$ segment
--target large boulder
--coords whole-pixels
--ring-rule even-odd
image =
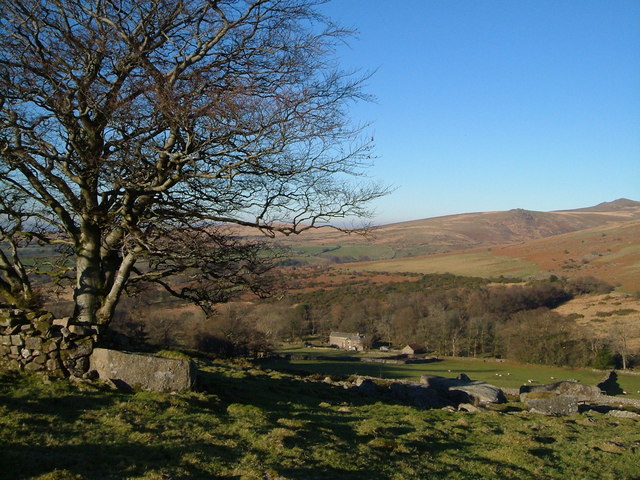
[[[96,347],[90,357],[90,369],[95,370],[101,379],[111,381],[118,385],[130,388],[137,388],[150,391],[180,391],[192,388],[195,382],[195,368],[190,360],[161,357],[157,356],[128,353]]]
[[[460,396],[465,395],[468,397],[468,401],[464,403],[483,404],[505,403],[507,400],[503,391],[499,388],[492,385],[480,382],[474,382],[467,385],[449,388],[449,395],[455,395],[459,393]]]
[[[449,378],[425,375],[421,377],[421,383],[437,391],[439,395],[445,398],[453,404],[468,403],[477,405],[478,404],[503,403],[506,402],[506,397],[503,391],[499,388],[483,382],[471,380],[466,374],[461,374],[456,378]]]
[[[524,385],[520,387],[520,397],[522,401],[533,393],[547,392],[556,395],[562,395],[575,397],[578,402],[586,402],[599,400],[601,396],[600,388],[590,385],[584,385],[578,382],[572,381],[560,381],[555,383],[543,385]]]

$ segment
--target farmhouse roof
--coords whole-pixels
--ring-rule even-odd
[[[362,334],[356,333],[335,332],[331,332],[330,335],[331,337],[346,338],[360,338],[364,336]]]

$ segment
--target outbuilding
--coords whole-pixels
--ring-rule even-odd
[[[402,354],[409,355],[423,354],[426,353],[426,348],[423,346],[419,344],[412,343],[405,346],[402,350]]]

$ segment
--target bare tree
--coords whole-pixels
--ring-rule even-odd
[[[60,245],[59,253],[72,261],[58,262],[58,276],[74,281],[74,321],[99,325],[108,323],[124,289],[143,281],[158,282],[174,294],[199,301],[204,306],[227,298],[241,286],[263,289],[256,280],[266,269],[259,245],[247,243],[228,229],[229,225],[255,228],[267,234],[292,234],[329,223],[334,218],[366,215],[367,202],[385,193],[382,188],[359,180],[369,162],[371,145],[346,115],[350,102],[367,98],[362,91],[363,77],[342,71],[332,62],[335,45],[349,35],[317,12],[317,0],[14,0],[3,3],[0,39],[0,236],[0,294],[5,302],[27,308],[37,304],[30,277],[33,271],[20,257],[21,247],[37,242]]]

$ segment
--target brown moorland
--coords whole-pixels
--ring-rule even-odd
[[[572,232],[608,226],[615,227],[640,219],[640,202],[626,199],[620,199],[615,201],[602,203],[593,207],[571,210],[547,212],[540,212],[517,209],[505,211],[470,213],[431,218],[380,226],[372,229],[370,234],[364,237],[356,235],[346,236],[343,232],[327,229],[310,230],[299,236],[293,236],[281,241],[286,245],[343,245],[388,245],[393,247],[396,256],[410,256],[412,252],[427,254],[514,243],[555,236]]]
[[[524,278],[542,278],[554,275],[561,277],[574,278],[592,276],[610,283],[622,291],[632,293],[640,291],[640,219],[619,224],[611,224],[550,237],[497,246],[470,249],[443,254],[351,264],[351,268],[376,271],[427,273],[440,273],[447,272],[463,275],[485,276],[489,277],[503,275]]]

